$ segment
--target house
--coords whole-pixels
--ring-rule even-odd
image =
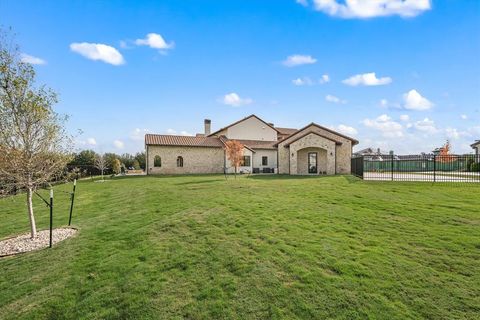
[[[224,148],[227,140],[237,140],[244,146],[243,155],[243,163],[238,172],[251,173],[310,174],[350,174],[350,163],[352,152],[352,148],[359,141],[314,123],[308,125],[300,129],[275,127],[273,123],[266,122],[255,115],[251,115],[211,133],[211,120],[205,119],[204,124],[204,132],[195,136],[181,136],[150,134],[145,135],[146,158],[147,174],[183,174],[206,173],[233,173],[234,169],[227,158]]]
[[[358,151],[353,154],[354,157],[358,157],[362,156],[363,158],[367,160],[382,161],[386,159],[391,159],[391,154],[392,156],[393,151],[390,151],[390,153],[386,153],[381,151],[380,148],[375,149],[370,147]]]
[[[480,155],[480,140],[476,140],[471,146],[475,151],[476,156],[477,155]]]

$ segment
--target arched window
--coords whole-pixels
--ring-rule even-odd
[[[157,156],[154,157],[154,167],[161,167],[162,165],[161,161],[161,157],[157,155]]]
[[[183,167],[183,158],[182,156],[178,156],[177,159],[177,167]]]

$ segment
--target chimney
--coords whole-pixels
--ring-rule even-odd
[[[377,154],[381,155],[379,154],[381,154],[380,148],[377,148]]]
[[[204,122],[204,130],[205,136],[206,136],[210,135],[211,131],[211,120],[209,119],[205,119]]]

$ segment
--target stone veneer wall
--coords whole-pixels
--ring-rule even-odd
[[[325,172],[328,174],[332,174],[333,169],[333,165],[330,165],[330,173],[328,170],[328,165],[327,150],[320,148],[305,148],[298,151],[297,154],[296,164],[297,174],[304,175],[310,174],[308,171],[308,154],[311,152],[317,152],[317,174],[322,174],[320,173]]]
[[[224,163],[224,151],[222,148],[202,147],[188,147],[166,146],[147,146],[148,162],[148,174],[180,174],[223,173]],[[162,166],[160,167],[154,167],[154,157],[157,155],[161,156]],[[177,156],[183,156],[183,167],[177,167]]]
[[[299,135],[303,135],[308,132],[315,132],[329,138],[342,142],[342,145],[336,145],[335,148],[336,160],[335,173],[340,174],[346,174],[350,173],[352,149],[352,144],[351,140],[342,137],[313,125],[306,128],[300,133],[279,143],[278,147],[279,171],[280,174],[288,174],[291,158],[291,152],[289,147],[285,148],[285,145],[299,137]],[[295,174],[296,172],[292,171],[291,174]],[[303,140],[301,139],[296,142]]]
[[[332,141],[312,133],[310,133],[301,139],[294,142],[290,145],[289,150],[291,159],[290,160],[290,170],[291,174],[307,174],[306,170],[307,163],[302,161],[307,159],[302,157],[304,153],[298,151],[302,151],[306,148],[311,149],[321,149],[326,150],[326,155],[324,159],[322,158],[320,153],[318,160],[320,164],[322,161],[327,162],[322,165],[326,168],[321,171],[326,171],[329,175],[335,174],[335,142]],[[294,156],[291,155],[292,152]]]

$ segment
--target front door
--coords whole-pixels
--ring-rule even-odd
[[[317,152],[312,152],[308,153],[308,173],[311,174],[316,174],[318,173],[317,166]]]

